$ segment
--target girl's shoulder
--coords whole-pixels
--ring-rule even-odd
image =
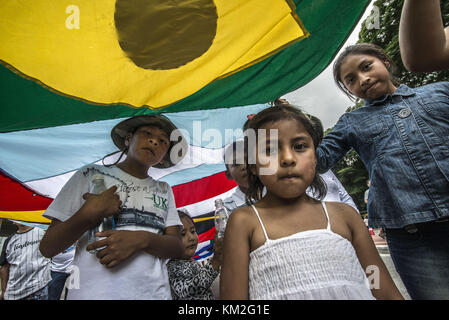
[[[253,208],[250,206],[244,206],[246,207],[241,207],[234,210],[230,216],[228,223],[228,224],[236,226],[240,229],[244,228],[242,229],[252,230],[257,222],[257,218]]]
[[[427,88],[449,88],[449,82],[447,81],[439,81],[441,82],[436,82],[427,84],[414,88],[414,90],[423,90]]]
[[[347,204],[342,202],[327,202],[325,203],[327,208],[330,209],[339,216],[343,218],[345,217],[349,217],[360,216],[359,214],[354,208]]]
[[[411,89],[415,92],[419,94],[423,94],[426,96],[432,96],[436,94],[441,94],[447,96],[449,96],[449,82],[445,81],[443,82],[439,82],[431,83]]]
[[[254,211],[251,206],[242,206],[244,207],[240,207],[232,211],[232,214],[230,215],[230,219],[232,218],[233,220],[241,222],[248,221],[248,219],[252,219],[252,216],[255,215]]]
[[[366,105],[365,105],[349,112],[345,112],[345,113],[341,115],[334,127],[333,131],[342,131],[340,130],[349,131],[353,131],[354,125],[358,125],[362,121],[366,120],[373,113],[373,109]],[[376,108],[374,111],[378,111]],[[328,136],[326,135],[324,139]]]
[[[326,202],[326,206],[328,210],[330,216],[330,220],[336,223],[343,223],[350,226],[354,223],[354,220],[358,220],[362,219],[360,215],[354,208],[349,205],[345,203],[339,202]]]
[[[352,207],[344,203],[338,202],[326,202],[326,206],[328,211],[332,231],[347,239],[348,241],[352,242],[352,236],[353,232],[356,228],[357,224],[363,221],[359,213]]]

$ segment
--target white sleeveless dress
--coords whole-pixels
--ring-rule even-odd
[[[332,232],[326,205],[322,203],[327,218],[328,224],[326,229],[309,230],[274,240],[270,240],[256,208],[252,206],[258,218],[267,241],[260,247],[250,253],[249,274],[249,298],[255,300],[338,300],[353,299],[357,300],[374,299],[369,286],[369,282],[352,245],[349,241],[336,233]]]

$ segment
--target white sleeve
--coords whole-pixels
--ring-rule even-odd
[[[339,193],[339,197],[341,202],[346,204],[352,207],[359,213],[360,213],[357,207],[352,198],[346,190],[339,180],[332,171],[329,170],[332,175],[332,178],[338,187]]]
[[[179,217],[179,215],[176,208],[175,200],[173,192],[170,186],[168,186],[168,206],[167,217],[165,222],[165,226],[166,228],[170,226],[180,225],[182,228],[182,223]]]
[[[85,201],[82,197],[86,192],[89,192],[89,186],[87,178],[84,175],[81,169],[80,169],[70,178],[44,213],[43,216],[51,220],[55,218],[63,222],[70,218],[73,214],[79,210]]]

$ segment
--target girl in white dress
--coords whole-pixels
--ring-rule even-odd
[[[341,203],[316,201],[304,192],[310,186],[324,198],[326,187],[315,170],[316,164],[315,150],[320,140],[307,116],[294,106],[284,104],[264,109],[250,121],[249,126],[256,135],[256,143],[247,137],[249,189],[246,196],[252,205],[235,210],[228,221],[224,242],[224,251],[220,285],[220,297],[224,299],[403,299],[388,272],[359,214],[352,207]],[[270,135],[272,129],[277,130],[277,136]],[[261,197],[264,186],[267,192]],[[262,129],[268,130],[264,136]]]

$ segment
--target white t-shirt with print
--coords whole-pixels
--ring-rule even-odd
[[[115,166],[109,167],[98,165],[88,165],[76,172],[66,184],[43,215],[50,219],[55,218],[64,222],[77,212],[84,202],[82,196],[93,189],[91,181],[93,175],[99,173],[103,175],[105,184],[108,189],[115,184],[122,203],[121,213],[115,221],[117,230],[142,230],[155,233],[162,234],[165,228],[176,225],[182,226],[176,208],[172,189],[167,183],[154,180],[150,177],[142,180],[128,174]],[[138,300],[151,299],[172,299],[165,259],[159,258],[142,251],[136,253],[114,268],[107,268],[101,264],[96,256],[86,251],[87,241],[87,232],[79,239],[73,264],[72,285],[67,298],[75,300],[85,299],[92,300],[97,299]]]

